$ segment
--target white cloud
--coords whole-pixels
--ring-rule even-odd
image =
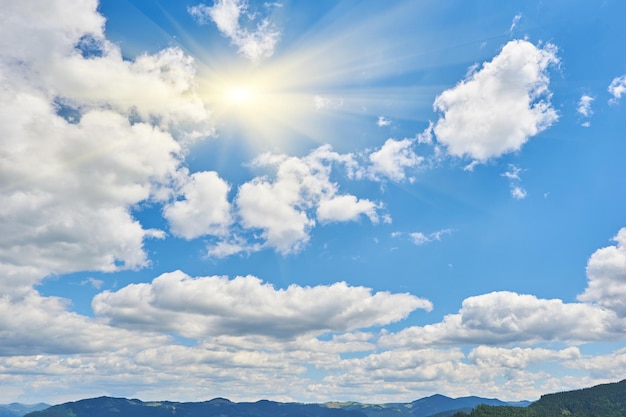
[[[622,228],[613,239],[617,244],[599,249],[590,257],[587,266],[588,286],[583,294],[579,295],[578,300],[586,302],[593,302],[614,311],[621,317],[626,317],[626,228]]]
[[[515,15],[512,21],[511,25],[509,29],[509,33],[512,33],[515,29],[520,21],[523,15],[521,13],[517,13],[519,14]]]
[[[417,134],[417,140],[418,144],[428,144],[428,145],[432,144],[433,140],[433,127],[434,125],[432,121],[429,121],[429,125],[424,131]]]
[[[315,95],[313,99],[314,106],[317,110],[328,109],[337,109],[342,107],[344,103],[343,99],[341,98],[329,97],[325,96]]]
[[[524,295],[511,292],[502,291],[466,298],[459,313],[445,316],[442,322],[421,327],[409,327],[397,333],[381,336],[380,343],[385,346],[416,346],[470,344],[496,344],[535,343],[544,341],[581,342],[617,338],[620,333],[619,329],[615,328],[616,318],[615,313],[594,305],[579,303],[565,303],[557,299],[540,299],[532,295]]]
[[[192,278],[178,271],[159,276],[151,283],[133,284],[114,292],[105,291],[94,297],[92,307],[97,316],[108,318],[112,324],[133,329],[153,330],[163,332],[174,331],[186,337],[205,338],[221,335],[257,335],[281,339],[292,339],[305,334],[317,335],[328,332],[342,332],[392,323],[407,317],[415,309],[432,309],[431,302],[408,294],[393,294],[386,292],[372,293],[370,289],[362,287],[353,287],[341,282],[327,286],[303,287],[292,285],[285,289],[277,289],[255,277],[237,277],[231,280],[225,277],[208,277]]]
[[[468,156],[480,162],[511,152],[519,150],[528,139],[552,125],[559,118],[549,102],[548,78],[547,69],[558,62],[555,46],[549,44],[540,49],[526,40],[514,40],[506,44],[500,53],[492,61],[484,63],[481,70],[473,74],[453,88],[445,91],[436,98],[433,108],[444,113],[435,124],[434,131],[438,141],[447,146],[448,152],[455,156]]]
[[[185,198],[164,206],[163,213],[170,223],[172,231],[175,235],[190,239],[205,235],[222,235],[226,233],[231,222],[230,205],[227,196],[230,186],[215,172],[196,172],[190,176],[181,189],[181,195]]]
[[[201,24],[206,24],[210,20],[214,22],[219,30],[230,39],[233,44],[239,48],[239,53],[253,61],[257,61],[263,58],[267,58],[273,55],[276,44],[280,36],[280,32],[276,30],[271,22],[267,19],[262,19],[256,26],[254,30],[250,31],[246,28],[241,26],[241,19],[242,15],[246,15],[250,21],[254,21],[257,16],[247,13],[249,6],[247,0],[216,0],[212,8],[202,4],[188,8],[189,13]]]
[[[379,116],[377,122],[377,126],[379,127],[383,127],[391,125],[391,120],[388,119],[383,116]]]
[[[372,179],[385,178],[398,182],[406,179],[405,169],[416,167],[422,163],[424,158],[415,154],[412,148],[413,140],[407,139],[400,140],[388,139],[378,151],[373,152],[369,155],[369,159],[372,165],[369,169],[369,174]]]
[[[588,95],[584,94],[580,97],[578,104],[577,111],[580,115],[581,115],[585,117],[590,117],[593,113],[592,108],[591,110],[591,105],[594,100],[594,98]]]
[[[621,380],[626,372],[626,349],[622,348],[608,354],[594,355],[585,355],[577,358],[573,358],[567,365],[571,368],[587,372],[593,377],[606,379],[606,382],[613,382],[617,380]]]
[[[440,241],[443,235],[448,235],[452,233],[452,229],[443,229],[429,234],[425,234],[422,232],[412,232],[408,233],[396,232],[392,233],[392,237],[396,238],[402,236],[407,235],[413,243],[419,246],[435,241]]]
[[[260,168],[270,168],[275,170],[275,178],[266,177],[258,177],[240,186],[235,201],[241,225],[246,229],[261,229],[264,245],[275,248],[278,252],[286,254],[300,251],[309,240],[309,230],[316,225],[313,215],[315,212],[321,222],[354,220],[359,214],[365,214],[373,221],[377,220],[376,205],[370,201],[356,198],[347,194],[338,194],[338,185],[330,180],[332,164],[343,164],[350,170],[354,163],[350,155],[341,155],[332,151],[329,146],[322,146],[303,158],[282,155],[264,154],[255,159],[253,165]]]
[[[352,195],[342,195],[321,201],[317,209],[317,218],[321,223],[337,221],[352,221],[357,220],[363,213],[367,216],[373,224],[378,222],[378,216],[376,210],[376,204],[366,199],[358,199]]]
[[[508,171],[507,171],[502,174],[501,175],[513,181],[519,181],[521,180],[519,174],[520,174],[522,170],[520,168],[513,164],[509,164],[508,169],[509,167]]]
[[[490,368],[503,368],[524,369],[533,364],[554,361],[572,360],[582,357],[579,349],[575,347],[570,347],[560,350],[553,350],[542,348],[523,348],[519,347],[511,348],[506,348],[490,346],[478,346],[469,353],[468,358],[471,362],[481,367]]]
[[[140,334],[109,326],[99,321],[67,311],[68,304],[65,300],[54,297],[43,297],[35,291],[30,291],[21,297],[0,297],[0,333],[4,342],[0,345],[0,356],[17,355],[58,354],[72,354],[84,352],[99,352],[116,349],[155,345],[167,342],[167,337],[148,333]]]
[[[508,170],[500,175],[510,180],[509,181],[511,196],[515,199],[520,200],[526,198],[527,194],[526,190],[521,186],[521,181],[520,174],[522,171],[522,169],[513,164],[509,164]]]
[[[614,97],[609,101],[612,104],[617,104],[624,93],[626,93],[626,75],[622,75],[622,76],[614,78],[610,84],[608,88],[609,93]]]
[[[523,188],[521,186],[517,185],[518,186],[512,186],[511,189],[511,196],[515,199],[519,200],[523,199],[527,197],[527,191]]]
[[[104,281],[91,277],[88,278],[80,282],[80,285],[89,285],[96,289],[100,289],[104,283]]]
[[[0,255],[7,270],[19,271],[29,267],[37,269],[42,277],[49,274],[86,270],[112,271],[146,266],[150,263],[143,248],[144,239],[163,236],[163,232],[144,228],[131,214],[131,209],[143,201],[167,199],[171,182],[182,175],[179,168],[184,143],[213,132],[207,112],[194,90],[195,67],[192,59],[174,47],[150,55],[144,54],[133,60],[123,59],[119,47],[104,39],[104,19],[97,11],[97,1],[73,2],[58,0],[39,4],[35,1],[10,1],[3,5],[4,16],[12,16],[0,25],[0,142],[3,152],[0,156],[0,194],[3,204],[0,210],[0,235],[8,237],[0,242]],[[85,54],[85,48],[97,50],[91,55]]]

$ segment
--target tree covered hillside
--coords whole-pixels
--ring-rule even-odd
[[[599,385],[591,388],[545,395],[537,401],[526,408],[521,408],[481,405],[475,408],[468,416],[473,417],[596,417],[626,417],[626,380],[616,383]],[[454,417],[468,417],[467,413],[459,412]]]

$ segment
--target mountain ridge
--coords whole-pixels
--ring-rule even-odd
[[[206,417],[221,416],[280,417],[289,417],[293,415],[313,417],[428,417],[442,413],[451,413],[465,409],[470,409],[480,404],[509,405],[513,404],[496,399],[476,397],[451,398],[440,394],[436,394],[407,403],[397,403],[375,404],[352,402],[304,403],[293,402],[284,403],[267,400],[261,400],[254,402],[233,402],[225,398],[218,397],[210,400],[198,402],[150,401],[143,402],[137,399],[104,396],[85,399],[53,406],[45,410],[29,413],[24,417],[109,417],[131,415],[138,417],[146,416],[155,417]]]
[[[23,417],[232,417],[433,417],[500,417],[559,417],[563,416],[576,417],[626,417],[626,379],[616,383],[604,384],[578,390],[560,392],[542,395],[540,399],[534,402],[505,402],[498,399],[472,396],[468,397],[452,398],[437,394],[419,399],[409,403],[393,403],[373,404],[352,402],[300,403],[295,402],[287,403],[264,400],[253,402],[234,402],[220,397],[201,402],[152,401],[146,402],[136,399],[105,397],[90,398],[49,407],[45,410],[28,413]]]

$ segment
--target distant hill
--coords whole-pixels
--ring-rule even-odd
[[[491,399],[472,396],[453,399],[439,394],[438,394],[408,403],[371,404],[351,403],[326,403],[327,406],[332,407],[341,408],[345,410],[355,410],[363,412],[369,417],[448,417],[461,410],[470,411],[475,407],[481,404],[485,404],[497,406],[527,406],[531,402],[511,403],[504,402],[497,399]]]
[[[457,413],[455,417],[561,417],[626,417],[626,380],[617,383],[605,384],[585,389],[544,395],[537,401],[525,408],[499,407],[484,405],[479,406],[469,413]]]
[[[494,399],[471,397],[454,399],[440,395],[436,395],[408,403],[372,404],[364,404],[352,402],[346,403],[307,404],[295,403],[281,403],[264,400],[252,403],[248,402],[235,403],[223,398],[217,398],[211,401],[192,403],[182,403],[166,401],[158,402],[144,402],[134,399],[103,397],[89,399],[53,406],[45,410],[28,414],[27,417],[184,417],[362,417],[427,417],[444,412],[439,417],[447,417],[460,410],[468,410],[480,404],[505,405],[510,404]]]
[[[30,404],[13,403],[9,404],[0,404],[0,417],[21,417],[25,415],[34,411],[43,410],[51,406],[48,404],[42,403],[34,404]]]

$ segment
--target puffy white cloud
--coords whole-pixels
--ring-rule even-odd
[[[175,235],[190,239],[205,235],[222,235],[226,233],[231,222],[230,205],[227,196],[230,186],[215,172],[196,172],[190,176],[181,189],[181,194],[184,199],[176,201],[165,206],[163,213],[170,223],[172,231]]]
[[[430,325],[409,327],[395,334],[382,335],[379,342],[385,346],[418,346],[468,344],[488,344],[535,343],[545,341],[581,342],[617,338],[621,334],[619,329],[615,328],[616,318],[614,313],[597,306],[580,303],[565,303],[557,299],[540,299],[532,295],[524,295],[503,291],[471,297],[464,300],[459,313],[445,316],[442,322]]]
[[[119,47],[107,41],[104,35],[104,19],[97,11],[98,1],[69,2],[64,0],[49,1],[44,5],[32,0],[12,1],[4,3],[0,27],[0,130],[0,195],[4,203],[0,209],[0,234],[7,237],[0,244],[0,257],[8,275],[17,276],[26,268],[37,268],[40,279],[48,274],[85,270],[113,271],[126,268],[140,268],[149,264],[143,245],[145,238],[164,236],[162,232],[145,228],[131,215],[131,209],[146,200],[167,198],[171,181],[185,175],[179,169],[182,152],[181,143],[209,134],[212,130],[207,111],[194,92],[195,67],[192,59],[178,49],[170,48],[152,55],[144,54],[132,60],[123,59]],[[25,281],[33,285],[32,276]]]
[[[549,77],[547,71],[550,66],[558,63],[555,47],[549,44],[540,48],[525,40],[515,40],[507,43],[492,61],[484,63],[479,71],[473,73],[453,88],[445,91],[435,99],[434,108],[443,113],[433,128],[438,141],[447,146],[448,152],[455,156],[468,156],[482,162],[506,153],[519,150],[528,139],[550,126],[558,117],[556,112],[549,103]]]
[[[148,261],[143,249],[143,240],[147,237],[160,237],[160,232],[144,229],[129,213],[130,206],[157,194],[159,183],[164,184],[175,174],[178,164],[175,154],[181,149],[170,135],[143,123],[131,125],[125,117],[110,111],[92,110],[85,114],[79,123],[71,124],[54,114],[53,107],[39,96],[28,96],[23,94],[12,103],[0,101],[3,120],[0,126],[1,142],[6,151],[1,157],[0,180],[3,184],[1,194],[5,203],[0,209],[0,234],[8,237],[0,242],[0,253],[5,262],[18,266],[35,266],[54,273],[91,269],[111,271],[121,268],[138,268],[146,265]]]
[[[178,271],[158,276],[152,283],[132,284],[115,292],[106,291],[95,296],[92,305],[94,312],[100,317],[107,317],[112,324],[129,328],[156,330],[163,332],[174,331],[186,337],[207,338],[222,335],[259,335],[281,339],[292,339],[305,334],[315,335],[330,332],[341,332],[387,324],[403,319],[416,308],[431,310],[431,302],[408,294],[394,294],[383,292],[372,294],[370,289],[362,287],[351,287],[342,282],[327,286],[305,287],[294,285],[279,290],[255,277],[237,277],[231,280],[225,277],[208,277],[192,278]]]
[[[373,152],[369,155],[369,159],[372,164],[368,172],[372,178],[388,178],[393,181],[401,181],[406,178],[405,169],[416,167],[425,159],[415,154],[412,148],[413,141],[409,139],[398,140],[388,139],[378,151]]]
[[[366,199],[359,199],[352,195],[343,195],[320,201],[317,210],[317,219],[322,222],[344,221],[357,220],[363,214],[367,215],[373,223],[378,223],[378,216],[376,212],[376,204]]]
[[[322,146],[304,157],[291,157],[284,155],[264,154],[255,159],[252,165],[262,168],[271,168],[275,170],[275,178],[258,177],[240,186],[235,201],[241,225],[248,229],[263,229],[262,237],[265,241],[264,245],[276,248],[280,253],[286,254],[300,251],[309,240],[309,231],[316,224],[311,214],[315,211],[321,222],[353,220],[361,214],[365,214],[373,221],[377,221],[376,205],[368,200],[358,200],[354,196],[338,194],[338,185],[330,180],[332,164],[343,164],[350,170],[354,163],[350,155],[341,155],[332,151],[329,146]]]
[[[588,262],[586,270],[588,279],[588,286],[582,294],[578,296],[579,301],[592,302],[614,311],[621,317],[626,317],[626,228],[622,228],[613,239],[617,244],[599,249],[591,256]]]
[[[255,21],[255,16],[247,13],[249,6],[247,0],[217,0],[212,8],[202,4],[187,8],[189,12],[200,24],[208,23],[209,19],[214,22],[219,30],[230,39],[233,44],[239,48],[239,53],[253,61],[257,61],[263,58],[269,57],[273,54],[275,46],[280,36],[280,32],[276,30],[269,19],[263,19],[258,23],[253,31],[241,26],[240,19],[243,14],[247,14],[251,21]]]
[[[609,93],[614,97],[610,101],[611,104],[617,104],[624,93],[626,93],[626,75],[622,75],[613,79],[608,88]]]

